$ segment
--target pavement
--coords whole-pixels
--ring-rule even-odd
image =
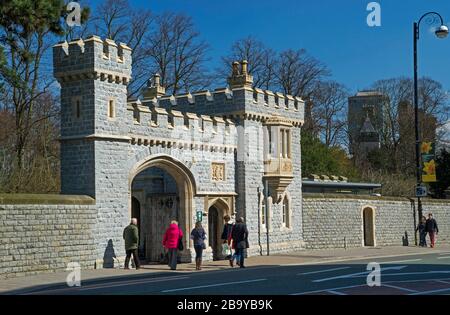
[[[249,257],[246,261],[247,269],[230,268],[227,261],[204,262],[203,271],[195,271],[195,264],[180,264],[176,271],[170,271],[166,265],[146,265],[140,270],[106,269],[81,271],[81,287],[68,287],[65,280],[70,272],[66,271],[0,280],[0,294],[13,295],[45,294],[58,295],[136,294],[177,295],[232,295],[236,294],[251,295],[353,295],[357,294],[396,295],[450,294],[450,245],[442,245],[437,248],[399,247],[387,247],[317,250],[307,250],[278,255]],[[380,264],[381,272],[381,286],[369,287],[367,283],[367,276],[372,272],[367,270],[367,265],[373,262]]]

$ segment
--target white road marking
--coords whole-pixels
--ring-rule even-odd
[[[255,279],[257,280],[240,281],[236,282],[232,282],[215,284],[199,286],[182,288],[166,290],[160,292],[164,293],[168,293],[173,292],[190,290],[202,288],[214,287],[231,285],[236,284],[250,283],[257,282],[265,281],[268,279]]]
[[[450,256],[443,256],[441,257],[437,257],[437,259],[450,259]]]
[[[373,271],[365,271],[363,272],[355,273],[351,274],[343,275],[327,278],[319,279],[311,281],[314,282],[322,282],[326,281],[339,279],[352,278],[361,277],[361,275],[363,275],[362,277],[367,277],[365,276],[372,272]],[[408,266],[395,266],[397,267],[393,267],[381,268],[381,270],[382,272],[388,270],[400,270],[405,268]]]
[[[420,261],[423,259],[412,259],[408,260],[394,261],[380,262],[380,264],[391,264],[404,263],[409,262]]]
[[[373,256],[361,257],[355,257],[335,259],[330,260],[318,261],[299,263],[295,263],[283,264],[279,266],[295,266],[314,265],[331,264],[329,263],[343,262],[360,261],[364,261],[376,259],[391,258],[402,257],[413,256],[422,255],[420,256],[427,255],[434,255],[438,254],[443,255],[443,254],[447,255],[450,254],[449,252],[446,252],[435,251],[431,252],[421,252],[404,254],[390,255]]]
[[[309,275],[313,274],[324,273],[334,271],[342,270],[352,268],[350,267],[341,267],[339,268],[335,268],[323,270],[316,271],[304,273],[300,273],[296,275]]]
[[[21,294],[23,295],[46,294],[52,292],[56,292],[75,291],[73,290],[80,291],[93,290],[101,288],[107,288],[112,287],[125,286],[137,284],[149,283],[166,281],[186,279],[190,277],[184,276],[177,276],[175,277],[163,277],[146,279],[134,280],[123,281],[118,283],[113,283],[109,285],[104,283],[103,284],[91,285],[84,286],[78,287],[66,287],[58,289],[44,290],[46,289],[25,293]]]
[[[410,292],[414,293],[416,292],[420,292],[416,290],[415,290],[402,287],[392,285],[388,284],[382,284],[383,287],[388,287],[396,289]]]
[[[360,284],[356,285],[347,286],[332,288],[306,292],[294,293],[288,295],[301,295],[318,293],[323,292],[337,291],[338,290],[349,289],[359,287],[364,287],[367,285],[363,284]],[[397,283],[395,284],[403,283],[420,282],[424,282],[435,281],[448,283],[450,284],[450,278],[446,278],[448,279],[434,280],[425,279],[419,280],[411,280],[391,281],[381,284],[386,287],[386,284]],[[444,280],[448,280],[449,282],[445,282]]]
[[[108,288],[126,286],[143,284],[152,283],[163,282],[167,281],[180,280],[188,279],[189,277],[185,276],[183,277],[179,277],[163,278],[151,279],[135,281],[131,281],[120,283],[108,285],[109,284],[92,286],[85,288],[81,287],[79,291],[95,290],[104,288]]]
[[[445,288],[447,289],[442,289],[426,291],[419,292],[410,294],[411,295],[419,295],[430,294],[444,292],[450,292],[450,288]]]
[[[347,295],[347,294],[340,292],[332,290],[328,290],[325,292],[331,293],[337,295]]]
[[[450,274],[450,271],[426,271],[428,272],[422,271],[424,272],[417,272],[399,273],[381,274],[382,277],[391,276],[395,276],[414,275],[419,275],[438,274]],[[356,278],[365,277],[365,275],[355,275],[348,277],[349,278]]]
[[[435,280],[433,281],[445,284],[450,284],[450,282],[449,281],[439,280]]]
[[[339,287],[327,289],[318,290],[314,291],[304,292],[288,294],[291,295],[299,295],[312,294],[322,292],[332,292],[338,290],[347,289],[364,286],[365,285],[357,284],[359,285],[355,285],[349,286]]]

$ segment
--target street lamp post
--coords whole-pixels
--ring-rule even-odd
[[[415,119],[415,130],[416,152],[416,166],[417,186],[420,186],[422,182],[421,178],[422,176],[420,156],[420,146],[419,123],[418,96],[418,56],[417,51],[418,41],[420,37],[420,24],[425,17],[430,16],[428,17],[434,16],[434,18],[430,20],[430,24],[433,23],[440,22],[440,25],[435,32],[436,36],[439,38],[444,38],[448,36],[449,30],[447,26],[445,25],[442,17],[439,13],[435,12],[428,12],[421,17],[418,22],[414,22],[414,28],[413,32],[414,40],[414,97]],[[417,196],[418,200],[418,210],[419,222],[423,214],[422,211],[422,205],[420,196]]]

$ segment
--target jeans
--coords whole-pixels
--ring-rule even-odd
[[[235,256],[237,257],[237,261],[239,261],[240,268],[241,267],[245,266],[244,265],[244,249],[242,248],[237,248],[235,252]]]
[[[140,268],[140,263],[138,255],[138,250],[136,249],[132,249],[134,250],[126,250],[125,268],[129,268],[129,264],[131,256],[132,254],[133,256],[134,263],[136,268]]]
[[[421,231],[420,234],[420,241],[419,246],[426,247],[427,245],[426,238],[427,232],[423,231]]]

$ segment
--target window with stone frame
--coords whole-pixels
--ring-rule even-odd
[[[110,99],[108,102],[108,109],[107,116],[108,114],[108,119],[114,119],[116,116],[115,100],[114,99]]]

